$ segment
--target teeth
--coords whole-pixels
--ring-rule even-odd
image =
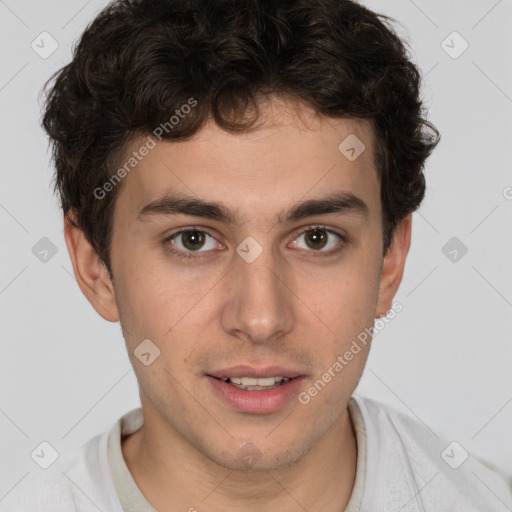
[[[275,385],[276,383],[280,383],[283,379],[286,383],[289,379],[288,378],[284,378],[280,376],[275,377],[261,378],[242,377],[240,378],[236,377],[232,377],[228,379],[232,382],[231,383],[244,386],[256,386],[267,387]]]
[[[236,387],[240,389],[249,390],[268,390],[283,384],[292,379],[280,376],[275,377],[262,378],[242,377],[223,377],[220,379],[224,382],[229,383]]]

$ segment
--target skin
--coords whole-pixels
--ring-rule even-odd
[[[372,127],[364,120],[328,119],[300,104],[274,97],[262,107],[262,125],[252,133],[232,134],[209,122],[189,141],[159,143],[123,181],[115,205],[111,254],[113,281],[81,230],[66,222],[65,236],[78,284],[97,312],[110,322],[120,321],[139,386],[145,426],[122,441],[122,451],[130,471],[147,500],[158,510],[237,511],[279,510],[342,511],[349,500],[356,474],[357,444],[347,404],[362,375],[370,343],[305,406],[294,398],[274,413],[254,414],[237,411],[215,394],[204,376],[210,371],[243,363],[259,367],[278,365],[300,370],[307,376],[300,391],[309,389],[362,332],[388,311],[401,280],[410,242],[411,216],[400,222],[385,257],[382,248],[380,185],[374,160]],[[140,209],[168,192],[186,194],[205,200],[222,202],[239,218],[236,225],[189,215],[154,215],[138,220]],[[316,215],[290,223],[276,223],[277,216],[299,201],[322,197],[336,190],[349,191],[367,203],[368,215],[349,212]],[[186,237],[165,241],[174,232],[189,227],[207,230],[214,238],[207,237],[200,253],[189,250],[193,258],[181,259],[166,251],[170,247],[187,252]],[[133,354],[137,346],[148,337],[162,352],[150,366],[144,366]],[[337,147],[350,134],[355,134],[367,148],[355,161],[349,161]],[[308,246],[308,229],[319,224],[346,237],[346,243],[331,233],[325,246]],[[237,246],[250,235],[264,250],[250,265],[236,253]],[[239,453],[251,442],[260,458],[248,469]],[[127,148],[127,156],[145,140],[146,134]]]

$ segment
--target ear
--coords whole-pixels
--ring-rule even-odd
[[[377,318],[385,316],[391,308],[393,299],[397,291],[403,276],[406,258],[409,250],[411,239],[412,213],[397,224],[390,247],[384,257],[380,281],[376,312]]]
[[[115,322],[119,321],[119,315],[115,299],[114,289],[107,269],[105,265],[101,260],[98,254],[86,238],[84,233],[76,223],[73,214],[70,214],[70,219],[66,216],[64,220],[64,234],[67,247],[71,260],[76,280],[81,290],[98,314],[108,321]]]

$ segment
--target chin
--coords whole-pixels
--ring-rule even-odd
[[[305,456],[309,450],[302,444],[292,443],[291,445],[269,446],[266,449],[264,445],[256,446],[250,442],[245,442],[237,451],[233,452],[232,449],[221,452],[218,457],[211,457],[215,463],[229,470],[240,472],[253,473],[275,471],[281,470],[293,465]]]

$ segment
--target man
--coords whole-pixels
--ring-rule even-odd
[[[511,511],[512,497],[502,477],[472,458],[455,470],[440,457],[447,444],[422,425],[375,401],[353,396],[367,360],[374,320],[397,312],[393,299],[401,280],[411,238],[411,216],[424,196],[423,165],[440,137],[425,117],[419,97],[419,73],[386,19],[351,1],[219,0],[114,1],[88,27],[75,50],[73,60],[57,74],[48,95],[43,122],[52,142],[58,189],[65,219],[65,238],[79,286],[97,312],[108,321],[120,322],[139,385],[142,408],[124,415],[110,431],[89,441],[78,453],[69,454],[17,498],[15,511],[262,511]]]

